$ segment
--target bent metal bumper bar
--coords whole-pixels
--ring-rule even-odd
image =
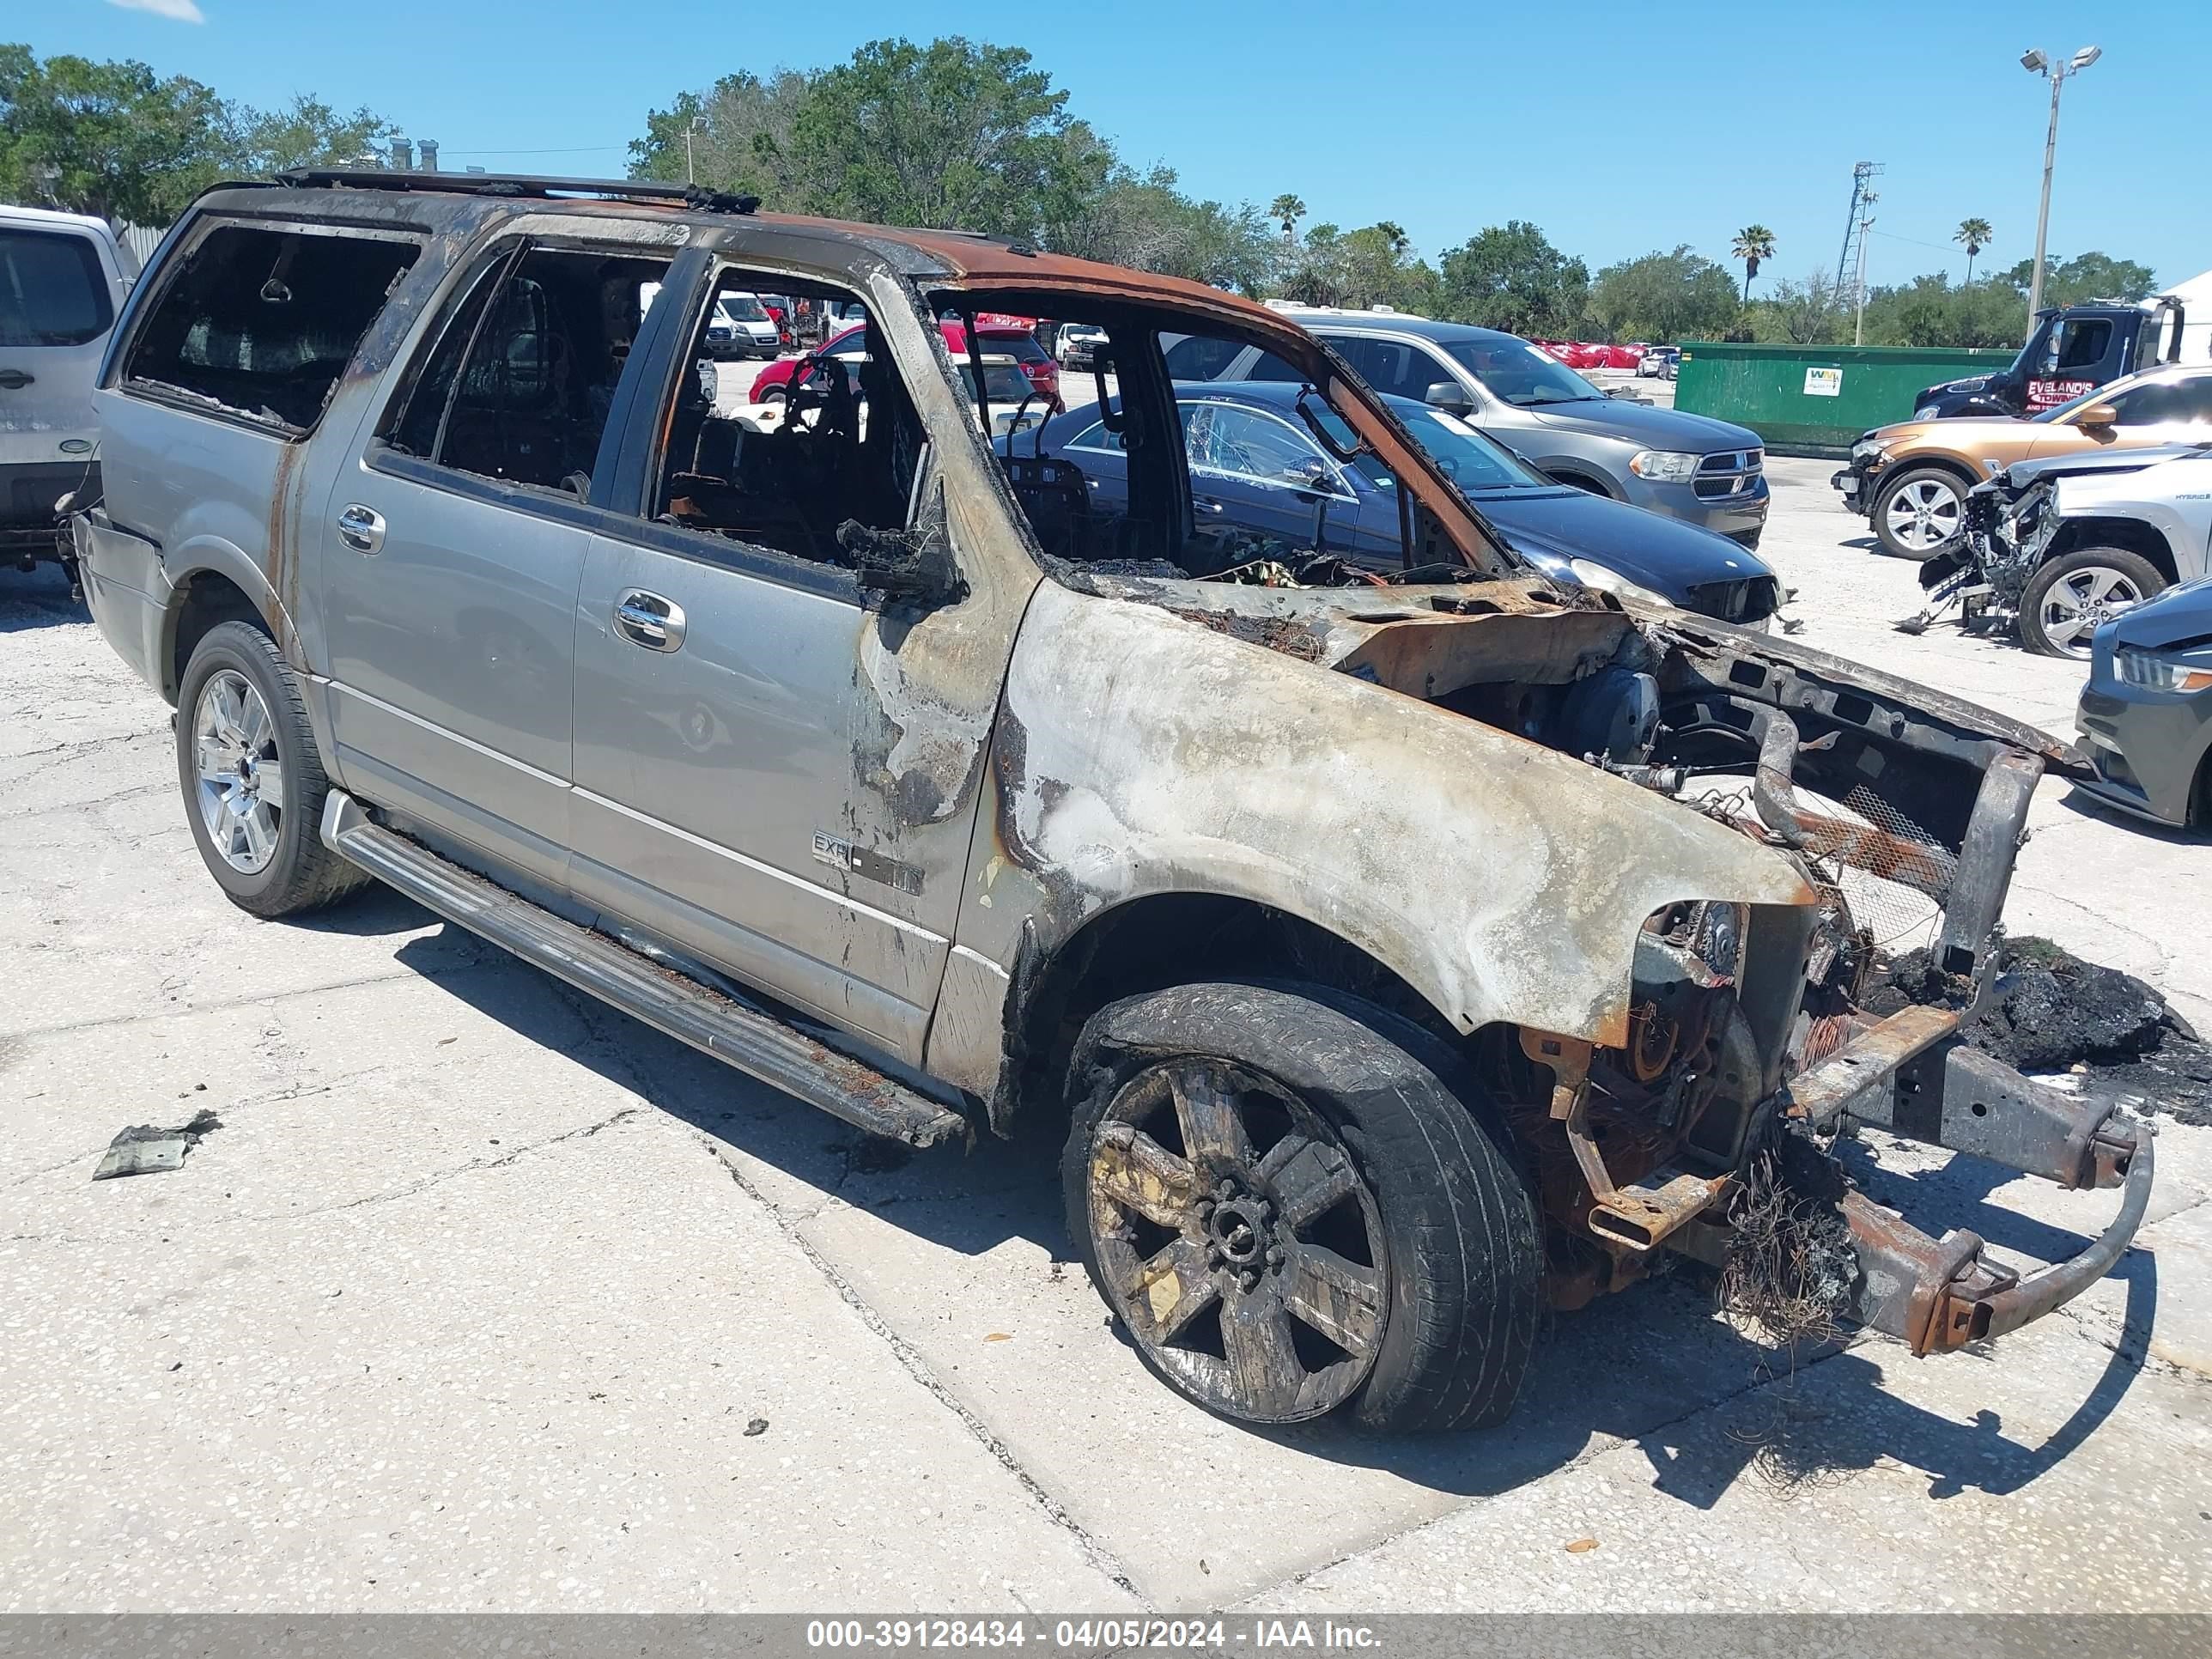
[[[2032,1080],[1957,1039],[1955,1012],[1916,1006],[1867,1028],[1831,1057],[1792,1080],[1789,1111],[1814,1129],[1840,1129],[1847,1121],[1879,1127],[1904,1138],[1967,1152],[2070,1188],[2124,1186],[2118,1213],[2102,1235],[2081,1254],[2025,1276],[1983,1257],[1984,1240],[1963,1229],[1935,1239],[1854,1191],[1839,1206],[1856,1247],[1860,1270],[1850,1314],[1861,1322],[1906,1341],[1917,1356],[2002,1335],[2057,1310],[2104,1276],[2118,1262],[2143,1221],[2153,1182],[2154,1160],[2149,1126],[2119,1121],[2110,1103],[2086,1102]]]

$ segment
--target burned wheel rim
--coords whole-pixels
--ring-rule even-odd
[[[1091,1136],[1086,1175],[1091,1243],[1109,1299],[1158,1371],[1210,1409],[1252,1422],[1284,1423],[1318,1417],[1346,1401],[1369,1376],[1381,1345],[1389,1299],[1384,1237],[1374,1194],[1334,1127],[1294,1092],[1239,1067],[1209,1060],[1178,1060],[1139,1073],[1113,1100]]]
[[[2142,601],[2143,596],[2136,581],[2127,573],[2107,566],[2088,565],[2069,572],[2049,586],[2039,605],[2039,620],[2043,636],[2056,651],[2066,656],[2085,659],[2091,654],[2094,633],[2104,622]]]
[[[1964,499],[1956,486],[1937,477],[1921,477],[1905,483],[1891,495],[1884,512],[1885,523],[1897,544],[1914,552],[1931,553],[1957,534],[1960,526]]]
[[[243,873],[257,874],[266,868],[276,850],[283,807],[284,773],[269,710],[261,695],[243,674],[224,668],[209,677],[200,690],[193,708],[194,804],[210,845],[228,866]]]

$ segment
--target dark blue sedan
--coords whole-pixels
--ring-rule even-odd
[[[1547,575],[1752,626],[1765,627],[1781,598],[1771,568],[1734,541],[1717,533],[1551,481],[1448,410],[1393,396],[1383,399],[1426,452],[1474,505],[1498,538]],[[1177,386],[1197,524],[1238,529],[1327,551],[1386,573],[1401,568],[1402,555],[1395,479],[1376,458],[1364,453],[1346,464],[1326,453],[1306,427],[1296,384],[1187,382]],[[1016,441],[1023,457],[1037,448],[1083,473],[1094,515],[1108,519],[1127,511],[1126,458],[1094,405],[1070,411]],[[1309,395],[1305,408],[1346,450],[1354,447],[1354,434],[1322,400]]]

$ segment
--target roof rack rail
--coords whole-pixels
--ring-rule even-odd
[[[723,193],[699,185],[643,180],[568,178],[522,174],[410,171],[365,167],[303,167],[281,171],[275,176],[281,184],[295,187],[345,187],[404,191],[435,191],[501,197],[549,198],[572,195],[676,203],[698,210],[748,215],[757,210],[761,203],[757,196]]]

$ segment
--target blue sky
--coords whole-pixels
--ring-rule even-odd
[[[2021,50],[2101,45],[2105,58],[2066,88],[2051,236],[2054,255],[2094,248],[2146,262],[2169,284],[2208,269],[2206,64],[2212,60],[2212,6],[2100,9],[2048,3],[1781,5],[1308,3],[1302,0],[1000,5],[665,3],[663,0],[71,0],[15,10],[0,32],[46,52],[138,58],[258,104],[312,91],[343,106],[365,102],[444,146],[447,166],[617,173],[647,109],[735,69],[826,64],[872,37],[952,33],[1025,47],[1131,161],[1169,162],[1194,192],[1235,203],[1296,190],[1320,222],[1397,221],[1431,257],[1486,225],[1522,216],[1595,266],[1680,241],[1721,258],[1736,228],[1758,220],[1778,233],[1776,276],[1836,264],[1855,161],[1886,162],[1868,272],[1878,283],[1964,264],[1949,236],[1961,217],[1979,214],[1996,228],[1984,264],[2032,254],[2048,88],[2017,64]]]

